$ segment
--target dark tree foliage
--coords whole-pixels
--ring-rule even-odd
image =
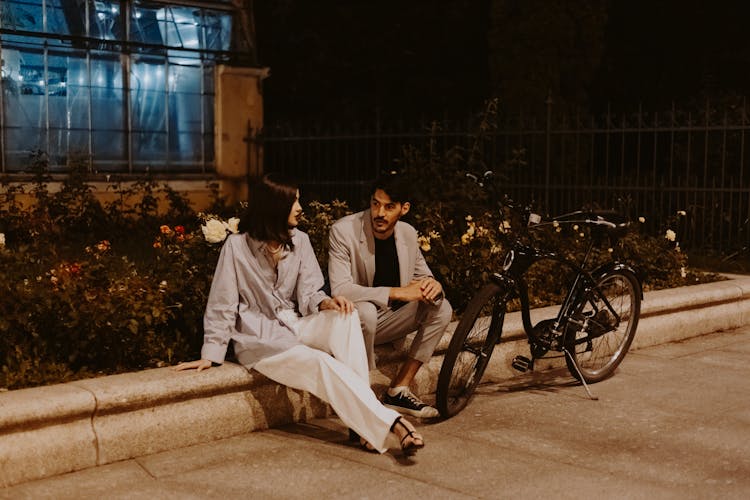
[[[262,65],[270,67],[271,75],[264,83],[264,100],[268,120],[316,117],[349,121],[363,120],[371,123],[379,112],[383,118],[398,118],[402,116],[434,115],[436,110],[451,112],[478,108],[489,93],[486,38],[489,23],[488,0],[318,0],[314,1],[276,0],[256,0],[254,5],[259,58]]]
[[[350,124],[358,122],[373,123],[377,117],[386,120],[461,116],[481,108],[484,100],[498,96],[504,109],[540,111],[549,94],[557,106],[592,111],[607,109],[633,110],[640,104],[655,110],[668,108],[672,100],[689,104],[707,98],[747,95],[750,88],[750,37],[745,35],[743,21],[750,13],[750,2],[739,0],[493,0],[254,0],[254,15],[260,64],[271,68],[271,76],[264,82],[266,122],[316,118]]]
[[[599,108],[610,102],[614,109],[631,109],[639,103],[650,109],[668,109],[672,100],[689,101],[702,97],[719,98],[735,94],[747,95],[750,88],[750,39],[747,35],[744,21],[750,14],[750,3],[740,0],[664,0],[657,2],[642,0],[612,0],[605,41],[605,53],[591,92]]]
[[[494,93],[506,108],[537,112],[542,111],[548,94],[558,107],[567,104],[585,107],[589,101],[588,89],[595,75],[601,59],[608,0],[524,0],[494,0],[491,5],[492,26],[488,36],[490,51],[488,55]]]

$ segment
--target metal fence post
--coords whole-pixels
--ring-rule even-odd
[[[544,189],[545,197],[545,210],[549,210],[550,204],[550,186],[551,150],[551,129],[552,125],[551,121],[553,100],[552,99],[551,91],[549,91],[547,98],[545,102],[547,110],[546,111],[546,123],[545,140],[546,144],[545,149],[545,185]]]

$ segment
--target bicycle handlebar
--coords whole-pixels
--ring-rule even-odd
[[[533,212],[530,205],[525,206],[522,208],[518,206],[506,196],[500,203],[505,206],[513,210],[522,210],[526,225],[531,228],[557,223],[564,222],[570,224],[584,224],[601,228],[606,230],[611,233],[620,233],[627,229],[630,223],[623,215],[613,210],[581,210],[561,215],[553,218],[548,222],[542,222],[542,216]],[[487,170],[481,176],[470,173],[465,173],[466,177],[482,188],[489,188],[490,186],[486,185],[486,181],[492,178],[495,173],[491,170]]]

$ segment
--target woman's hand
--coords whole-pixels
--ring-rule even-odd
[[[327,298],[320,302],[319,306],[319,310],[322,311],[328,309],[339,311],[339,312],[348,314],[353,312],[355,308],[354,303],[342,296],[336,296],[331,298]]]
[[[199,372],[205,369],[211,368],[213,362],[203,359],[189,362],[181,362],[171,368],[174,370],[179,371],[191,369],[195,369]]]

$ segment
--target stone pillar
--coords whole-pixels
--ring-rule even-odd
[[[262,80],[268,76],[268,68],[254,68],[219,65],[216,72],[215,115],[215,152],[216,172],[220,185],[221,192],[230,204],[247,198],[247,180],[249,176],[260,174],[262,170],[262,151],[252,140],[250,134],[254,134],[263,127]]]

